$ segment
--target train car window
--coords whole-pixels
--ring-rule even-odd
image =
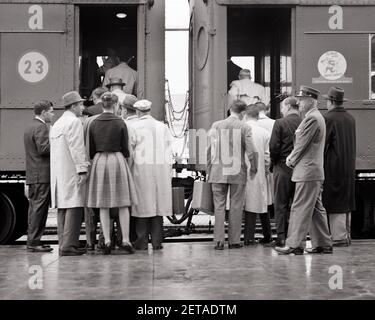
[[[370,79],[370,95],[369,99],[371,100],[375,100],[375,35],[370,35]]]

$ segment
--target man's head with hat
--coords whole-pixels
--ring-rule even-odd
[[[82,112],[84,109],[83,101],[86,101],[79,94],[79,93],[75,91],[71,91],[63,95],[62,100],[62,107],[74,113],[77,117],[81,117],[82,116]]]
[[[311,87],[305,86],[300,86],[300,90],[298,94],[294,97],[298,98],[299,112],[301,117],[303,118],[307,112],[314,108],[317,108],[317,103],[320,93],[320,91]]]
[[[126,94],[126,96],[122,103],[122,115],[123,119],[125,119],[131,116],[136,115],[136,109],[134,108],[134,104],[138,101],[136,97],[135,96],[130,94]]]
[[[151,110],[152,102],[148,100],[144,99],[142,100],[140,100],[134,103],[134,107],[136,110],[138,116],[143,116],[141,115],[148,114]]]
[[[342,107],[343,103],[344,102],[348,100],[346,99],[344,99],[344,89],[341,88],[336,86],[334,86],[330,88],[327,94],[328,95],[323,95],[323,98],[327,100],[327,106],[328,110],[339,107]]]
[[[122,90],[126,83],[123,82],[121,78],[115,77],[109,79],[109,83],[105,86],[111,91],[118,89]]]

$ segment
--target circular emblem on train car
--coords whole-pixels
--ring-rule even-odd
[[[22,79],[28,82],[32,83],[36,83],[41,81],[47,76],[49,69],[49,64],[46,56],[39,52],[35,51],[31,51],[26,53],[19,59],[18,66],[18,71]]]
[[[324,78],[328,80],[336,80],[344,76],[347,68],[347,63],[345,57],[340,53],[336,51],[328,51],[321,55],[318,62],[318,68],[320,75]]]

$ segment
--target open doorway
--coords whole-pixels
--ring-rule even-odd
[[[270,98],[271,109],[270,110],[270,117],[275,118],[280,116],[279,103],[277,96],[281,93],[292,93],[292,87],[291,36],[291,8],[267,8],[237,7],[228,7],[227,33],[228,37],[227,46],[227,75],[228,87],[233,80],[238,80],[238,74],[241,69],[250,69],[252,76],[252,80],[264,86]]]
[[[129,58],[127,62],[130,67],[137,71],[137,6],[100,6],[80,6],[80,14],[79,19],[80,27],[79,80],[80,78],[79,91],[82,97],[89,100],[93,89],[102,85],[105,72],[109,67],[114,67],[119,63],[117,55],[119,51],[126,47]]]

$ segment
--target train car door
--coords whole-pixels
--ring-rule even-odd
[[[83,4],[79,2],[75,8],[76,25],[76,51],[75,55],[79,66],[75,71],[76,87],[84,98],[90,100],[93,89],[102,85],[106,70],[117,65],[119,55],[126,55],[126,61],[131,68],[137,71],[138,77],[137,88],[134,94],[141,98],[146,98],[152,101],[154,106],[152,113],[158,120],[164,120],[164,1],[128,0],[123,1],[117,0],[107,1],[105,5],[89,0]]]

